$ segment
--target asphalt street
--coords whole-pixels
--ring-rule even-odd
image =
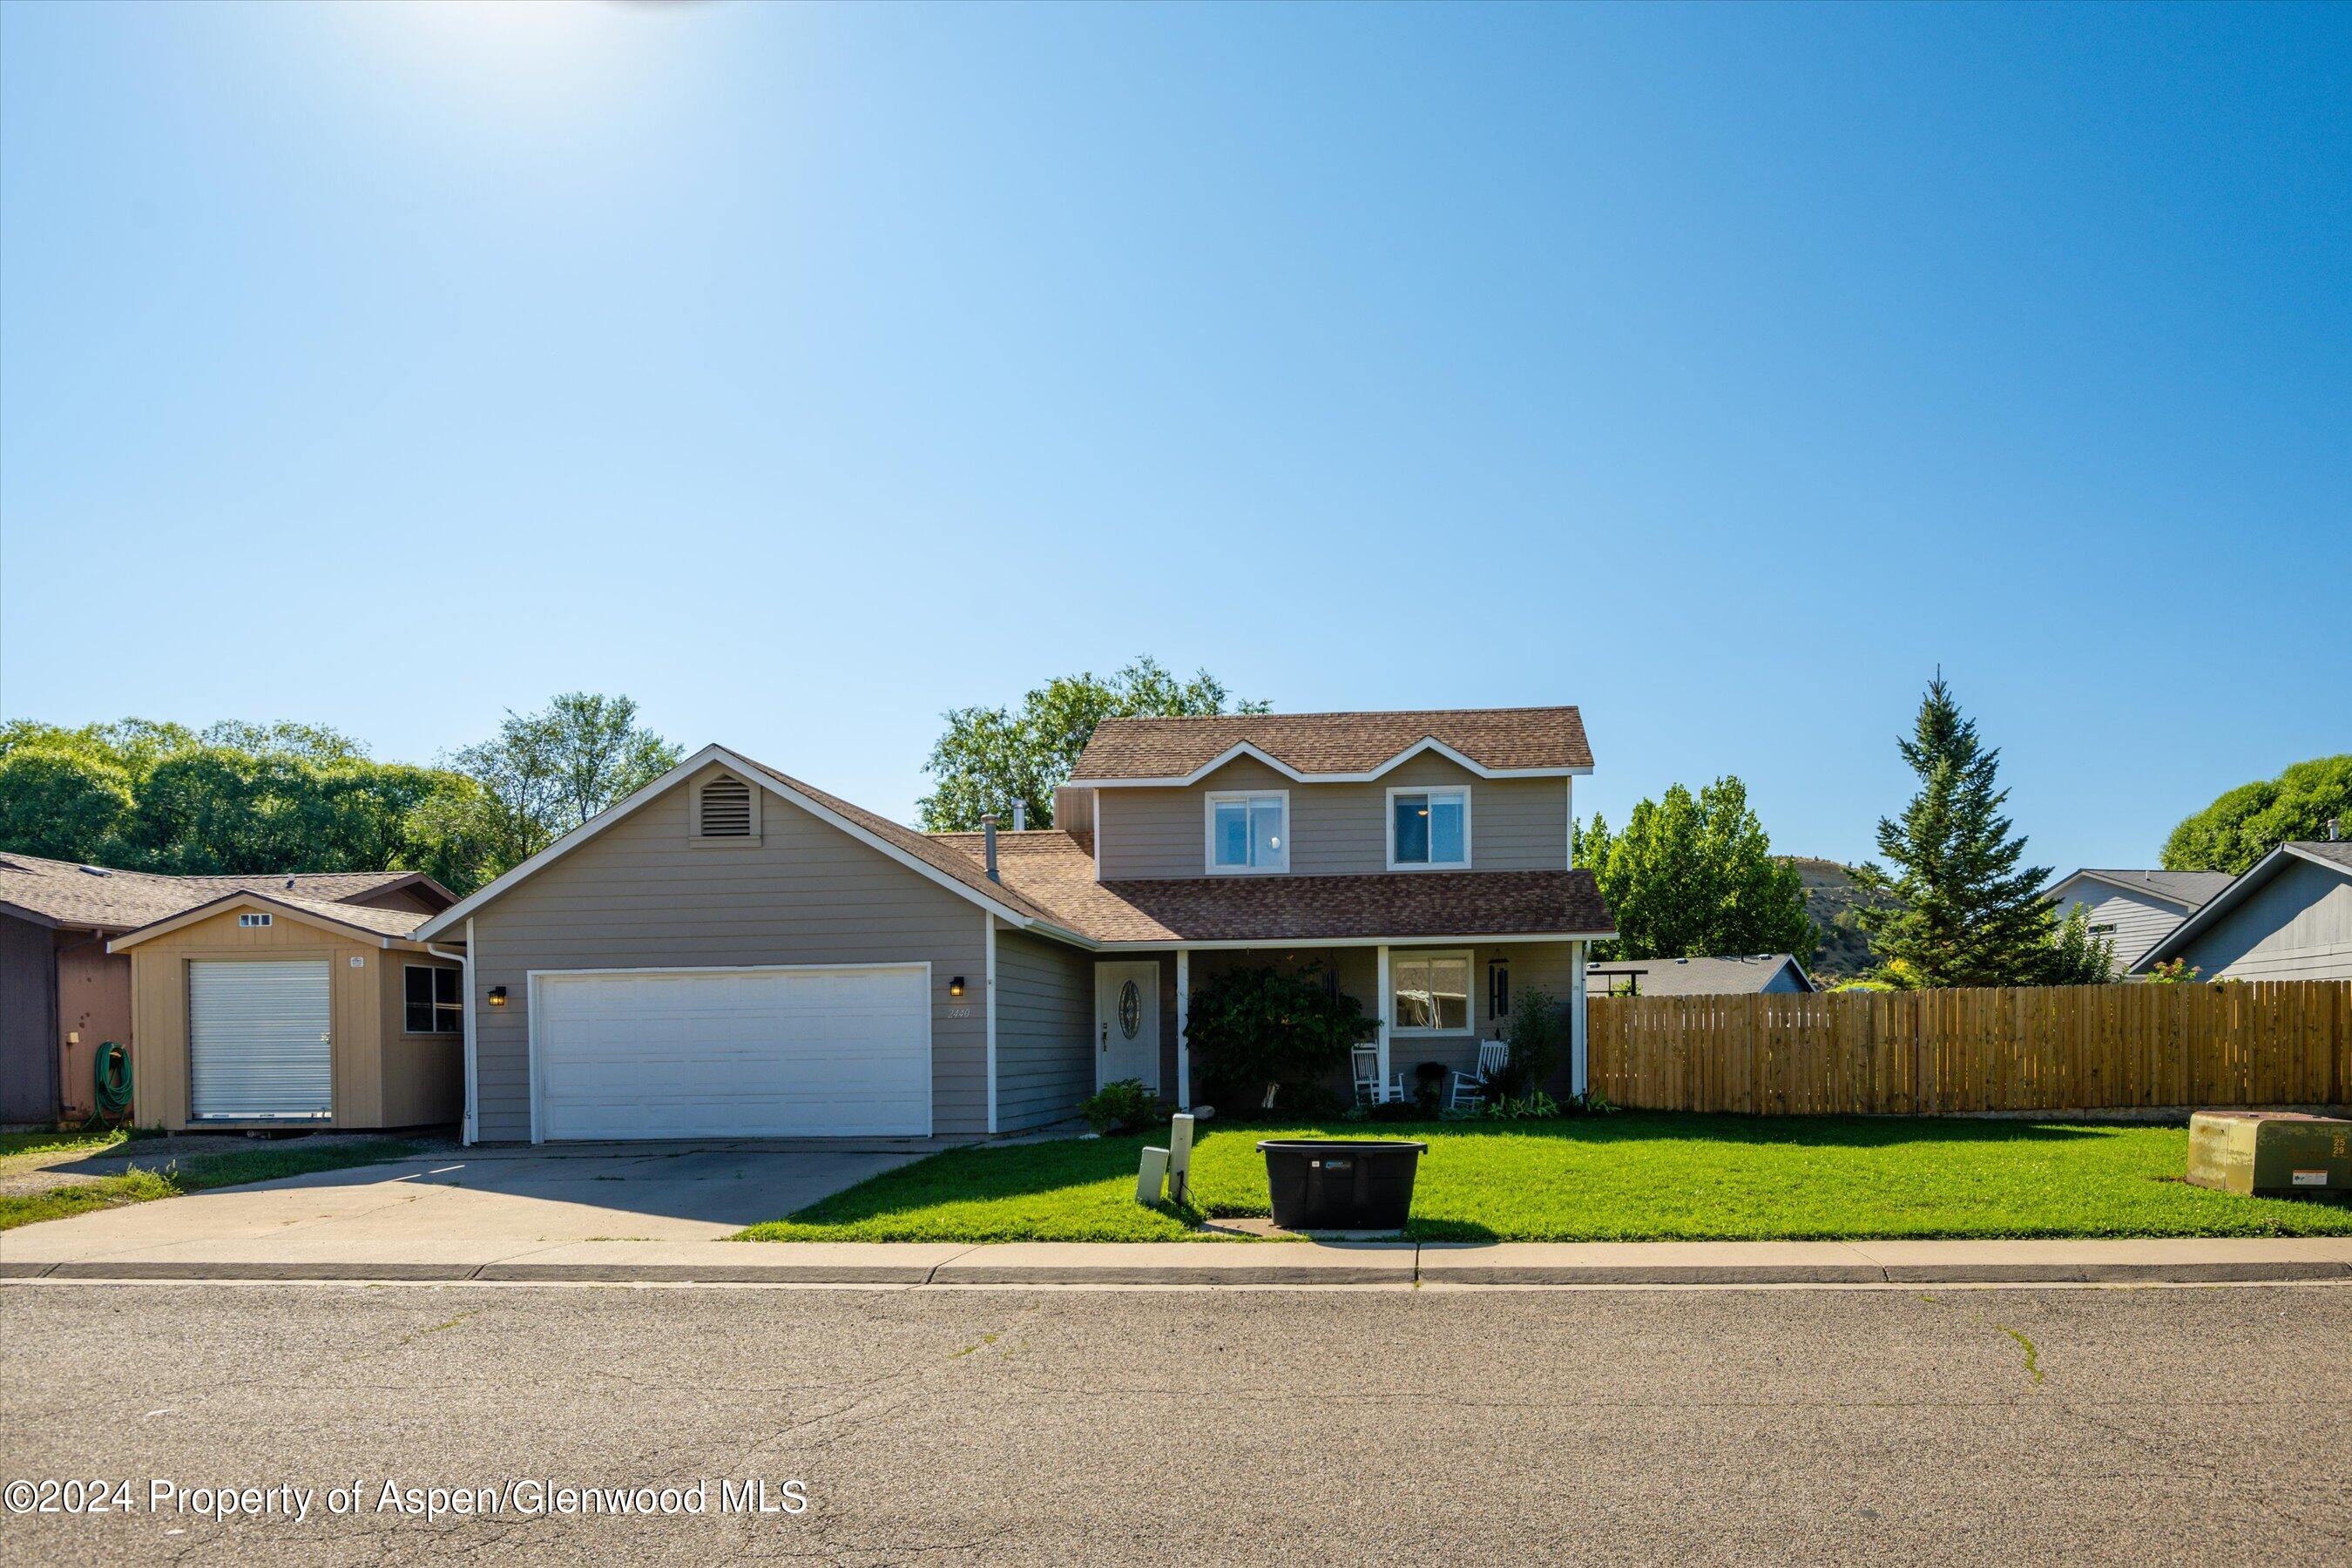
[[[1281,1290],[901,1289],[37,1284],[0,1286],[0,1479],[11,1483],[0,1552],[8,1563],[691,1562],[772,1557],[853,1563],[1707,1560],[2352,1561],[2352,1286],[2315,1285],[2131,1289]],[[221,1487],[258,1512],[215,1520]]]

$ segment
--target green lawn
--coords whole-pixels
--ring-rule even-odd
[[[1194,1197],[1201,1214],[1222,1217],[1270,1213],[1259,1139],[1273,1136],[1402,1136],[1426,1140],[1409,1234],[1429,1240],[1558,1240],[2352,1235],[2352,1207],[2338,1200],[2247,1199],[2185,1184],[2186,1129],[1953,1120],[1832,1118],[1759,1119],[1631,1114],[1544,1123],[1328,1124],[1284,1130],[1237,1126],[1205,1131],[1195,1145]],[[785,1218],[744,1231],[749,1240],[1148,1240],[1192,1237],[1194,1215],[1139,1207],[1131,1197],[1141,1137],[958,1149],[886,1173]]]
[[[205,1190],[380,1162],[412,1153],[416,1146],[393,1138],[326,1142],[294,1140],[233,1152],[157,1159],[154,1166],[28,1194],[0,1195],[0,1231],[96,1210]],[[31,1146],[0,1144],[0,1156],[37,1154],[61,1147],[82,1147],[72,1134],[37,1134],[45,1142]],[[101,1153],[121,1136],[102,1134],[88,1139],[88,1152]]]

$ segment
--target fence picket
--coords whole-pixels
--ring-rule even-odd
[[[1589,1000],[1590,1085],[1622,1106],[1757,1114],[1889,1113],[2342,1103],[2352,1091],[2352,981],[2284,982],[2195,985],[2119,984],[2104,986],[1685,997],[1593,997]]]

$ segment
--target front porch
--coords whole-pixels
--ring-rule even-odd
[[[1263,943],[1100,954],[1097,961],[1097,1084],[1135,1076],[1181,1109],[1191,1109],[1204,1089],[1205,1077],[1193,1063],[1185,1033],[1189,997],[1215,976],[1232,970],[1269,967],[1291,973],[1319,973],[1338,993],[1354,997],[1380,1026],[1376,1038],[1381,1082],[1402,1077],[1409,1093],[1417,1065],[1434,1062],[1450,1073],[1475,1068],[1480,1041],[1507,1034],[1513,1006],[1532,989],[1547,993],[1568,1012],[1568,1050],[1548,1089],[1561,1100],[1582,1091],[1585,1078],[1584,942],[1570,940],[1487,941],[1379,943]],[[1353,1092],[1350,1070],[1343,1063],[1323,1085],[1344,1099]],[[1139,1005],[1144,996],[1157,996],[1157,1008]]]

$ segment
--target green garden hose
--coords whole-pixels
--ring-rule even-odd
[[[101,1045],[95,1055],[93,1065],[96,1115],[110,1121],[121,1120],[130,1113],[132,1101],[132,1077],[129,1051],[120,1042],[109,1041]]]

